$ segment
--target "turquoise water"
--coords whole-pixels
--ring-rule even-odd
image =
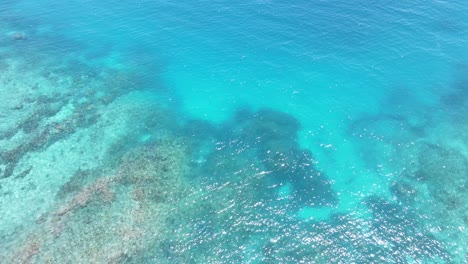
[[[82,1],[0,1],[0,225],[0,255],[3,263],[463,263],[467,262],[468,97],[468,5],[463,1],[282,1],[266,0],[232,3],[225,1]]]

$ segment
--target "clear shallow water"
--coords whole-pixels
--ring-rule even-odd
[[[314,1],[310,2],[250,1],[238,5],[221,1],[185,1],[174,3],[159,1],[99,1],[5,1],[0,4],[0,50],[1,86],[0,167],[1,255],[11,263],[115,263],[461,263],[466,261],[467,235],[466,181],[468,173],[467,69],[468,9],[463,1],[424,1],[403,3],[367,1]]]

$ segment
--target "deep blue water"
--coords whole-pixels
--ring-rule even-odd
[[[0,246],[0,256],[8,263],[463,263],[467,262],[468,86],[468,6],[463,0],[445,1],[285,1],[265,0],[234,3],[223,1],[85,1],[5,0],[0,2]]]

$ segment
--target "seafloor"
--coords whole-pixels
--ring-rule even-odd
[[[112,43],[101,49],[63,29],[63,25],[29,17],[17,10],[8,12],[9,3],[2,3],[0,8],[0,75],[0,262],[5,263],[467,263],[468,223],[468,61],[451,62],[449,78],[429,86],[393,85],[391,89],[343,91],[332,86],[302,89],[290,87],[269,92],[251,89],[214,91],[208,85],[217,81],[231,83],[230,89],[243,86],[242,80],[223,80],[218,66],[206,80],[207,92],[203,93],[203,85],[183,89],[186,80],[197,80],[197,74],[183,68],[173,64],[164,68],[165,57],[141,52],[141,47],[112,48]],[[259,79],[242,73],[246,82],[260,82],[252,86],[269,85],[282,76],[265,77],[266,72],[258,72]],[[465,23],[456,27],[449,23],[444,34],[462,35],[467,32]],[[344,75],[338,79],[297,73],[302,78],[317,78],[339,84],[349,78]]]

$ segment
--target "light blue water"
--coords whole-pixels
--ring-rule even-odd
[[[464,263],[467,255],[468,99],[468,5],[462,1],[274,1],[176,1],[27,1],[1,1],[0,6],[0,141],[0,255],[10,263],[406,263]]]

